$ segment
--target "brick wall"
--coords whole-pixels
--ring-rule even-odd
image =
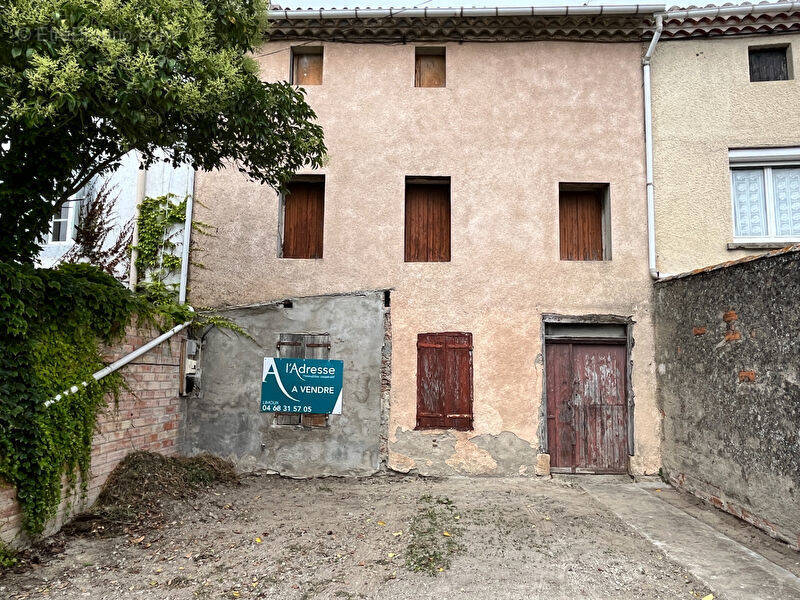
[[[746,259],[659,282],[655,286],[656,344],[659,401],[663,416],[662,462],[671,483],[795,546],[800,548],[800,342],[800,245],[754,259]]]
[[[99,418],[92,451],[91,477],[86,498],[72,497],[72,511],[63,501],[57,518],[48,528],[46,533],[51,534],[58,530],[68,515],[94,502],[109,474],[128,453],[135,450],[148,450],[173,455],[179,445],[184,417],[181,399],[178,394],[180,345],[184,335],[180,333],[120,369],[130,390],[123,390],[116,407],[111,397],[105,411]],[[24,544],[23,536],[19,536],[21,517],[13,488],[5,486],[0,481],[0,539],[7,543]],[[112,362],[135,350],[159,335],[158,331],[148,327],[138,328],[130,326],[122,343],[105,349],[104,355],[107,362]]]

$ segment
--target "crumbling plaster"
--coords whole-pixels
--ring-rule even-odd
[[[797,115],[800,99],[800,34],[775,36],[755,36],[668,41],[658,44],[652,63],[652,95],[657,258],[659,270],[665,273],[680,273],[753,254],[754,250],[727,250],[727,244],[734,241],[728,149],[749,148],[783,146],[800,146],[800,120]],[[791,43],[795,78],[787,81],[749,82],[748,46]]]
[[[389,419],[389,467],[428,473],[499,474],[531,473],[541,446],[538,434],[542,397],[541,314],[620,314],[635,320],[632,381],[636,397],[636,454],[630,463],[633,473],[658,471],[660,416],[656,408],[651,300],[644,199],[644,159],[640,44],[538,43],[447,44],[447,88],[414,88],[414,45],[376,45],[324,44],[323,86],[308,86],[308,98],[324,128],[330,158],[321,171],[326,176],[324,258],[317,260],[277,259],[278,197],[272,190],[248,181],[234,168],[197,176],[197,218],[218,228],[214,237],[203,240],[203,270],[191,270],[191,301],[199,305],[219,306],[360,289],[391,288],[392,338],[391,409]],[[435,331],[470,331],[474,341],[474,432],[416,432],[416,335]],[[558,224],[558,182],[607,182],[610,186],[613,260],[601,262],[559,261]],[[408,175],[451,176],[452,260],[447,263],[404,263],[404,178]],[[265,80],[287,79],[289,71],[288,43],[272,43],[256,53]]]

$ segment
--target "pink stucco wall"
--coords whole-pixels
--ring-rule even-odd
[[[639,473],[656,471],[659,464],[659,415],[655,404],[650,280],[647,267],[641,65],[641,45],[623,43],[535,42],[447,44],[447,88],[414,88],[414,45],[324,44],[324,85],[308,87],[308,97],[325,131],[330,160],[321,171],[326,175],[324,259],[296,260],[277,258],[278,197],[271,189],[249,182],[234,169],[196,176],[197,218],[218,228],[216,237],[202,240],[204,268],[191,271],[191,301],[196,305],[244,304],[296,296],[392,287],[393,352],[389,433],[390,466],[422,472],[484,474],[507,472],[504,451],[536,457],[542,396],[541,313],[626,315],[634,318],[633,378],[636,401],[636,452],[630,468]],[[415,432],[416,334],[439,331],[470,331],[474,340],[475,431],[469,432]],[[560,262],[558,232],[558,182],[609,182],[613,259],[605,262]],[[451,176],[452,260],[448,263],[403,263],[404,179],[406,175]],[[263,77],[268,80],[288,79],[290,58],[286,43],[273,43],[258,52]],[[527,456],[514,470],[527,472]]]

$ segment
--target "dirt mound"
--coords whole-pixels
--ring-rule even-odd
[[[147,451],[137,451],[128,455],[111,473],[102,490],[94,507],[89,511],[77,516],[65,528],[66,532],[81,535],[115,535],[125,532],[130,533],[162,526],[168,515],[170,506],[179,501],[193,498],[203,489],[213,484],[235,484],[240,481],[231,462],[207,454],[191,457],[169,457]]]

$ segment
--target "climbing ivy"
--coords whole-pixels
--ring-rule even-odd
[[[80,474],[81,485],[85,485],[90,464],[91,445],[98,411],[104,406],[106,393],[118,394],[123,381],[117,373],[95,382],[91,375],[104,366],[97,342],[110,343],[122,336],[133,314],[152,322],[159,320],[168,326],[175,317],[166,312],[161,312],[143,296],[134,294],[111,276],[88,264],[65,264],[56,269],[36,269],[29,265],[0,263],[0,331],[5,332],[0,347],[0,478],[16,487],[18,500],[23,510],[23,526],[31,535],[41,533],[47,521],[54,516],[61,499],[62,481],[74,487]],[[92,382],[49,406],[45,404],[69,387],[84,381]]]
[[[142,279],[146,278],[152,281],[163,282],[181,266],[180,257],[171,253],[177,247],[172,238],[183,231],[175,227],[184,224],[187,200],[175,201],[177,195],[171,193],[157,197],[146,197],[139,205],[137,244],[131,247],[137,251],[136,266]]]

